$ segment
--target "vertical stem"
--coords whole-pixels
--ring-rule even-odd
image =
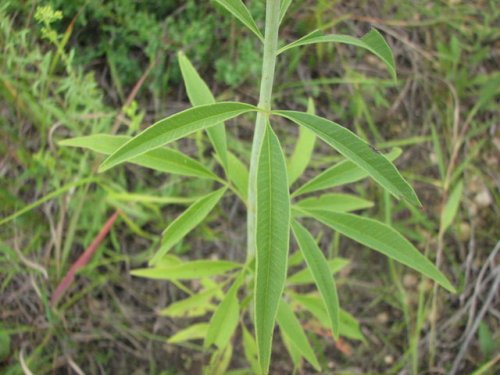
[[[262,72],[261,79],[260,93],[258,107],[262,110],[257,113],[251,155],[249,176],[248,197],[247,226],[247,259],[251,259],[254,255],[256,250],[256,192],[257,186],[256,181],[258,157],[264,135],[265,127],[268,120],[271,109],[272,90],[273,86],[278,42],[278,36],[280,16],[280,0],[267,0],[266,9],[266,17]]]

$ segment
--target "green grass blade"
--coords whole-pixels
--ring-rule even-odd
[[[299,125],[304,126],[312,130],[322,139],[328,144],[363,169],[377,182],[397,198],[403,198],[414,205],[421,206],[420,202],[414,190],[409,184],[400,174],[394,165],[381,154],[367,143],[352,132],[344,127],[329,120],[313,115],[305,113],[292,111],[275,111],[274,113],[289,119]]]
[[[169,225],[168,226],[163,233],[163,240],[160,248],[150,261],[150,264],[155,264],[175,245],[179,242],[190,232],[204,220],[221,199],[227,188],[222,188],[199,199],[188,208]]]
[[[318,372],[322,369],[319,363],[306,335],[301,324],[288,304],[284,300],[280,300],[277,317],[277,321],[280,328],[285,334],[293,346]]]
[[[278,51],[279,54],[293,48],[301,46],[319,43],[339,43],[353,45],[367,50],[379,58],[386,66],[394,81],[397,79],[394,59],[391,49],[381,34],[377,30],[373,29],[361,38],[358,38],[347,35],[332,34],[328,35],[323,35],[321,31],[317,30],[312,32],[297,40],[285,46]]]
[[[257,26],[249,10],[241,0],[216,0],[217,4],[218,3],[226,9],[243,24],[250,30],[262,41],[264,41],[264,37]]]
[[[299,127],[299,136],[293,153],[289,159],[287,164],[287,168],[290,186],[299,178],[306,169],[309,164],[314,148],[316,140],[316,134],[312,131],[304,127]],[[308,113],[315,114],[314,103],[311,98],[309,98],[308,107]]]
[[[257,176],[256,247],[255,314],[255,323],[256,339],[259,355],[259,361],[263,373],[267,373],[270,362],[273,332],[278,307],[284,287],[286,275],[289,242],[290,204],[285,159],[279,142],[271,127],[267,125],[258,161]]]
[[[9,222],[26,213],[44,203],[60,195],[69,190],[79,186],[98,181],[98,178],[85,178],[80,180],[67,184],[60,188],[48,194],[35,202],[28,205],[8,216],[0,219],[0,226]]]
[[[213,104],[194,107],[173,115],[157,122],[126,143],[106,159],[100,166],[99,171],[102,172],[111,168],[119,164],[176,140],[182,138],[199,130],[205,129],[245,113],[257,110],[254,106],[247,104],[232,102],[222,102]]]
[[[204,80],[200,76],[188,58],[184,54],[183,52],[179,52],[178,55],[179,64],[189,99],[193,106],[197,106],[216,103],[216,102],[214,97]],[[220,123],[212,127],[206,129],[207,133],[216,153],[219,157],[222,166],[226,169],[227,167],[227,147],[226,132],[224,123]]]
[[[356,182],[369,176],[367,172],[359,167],[354,163],[348,160],[343,160],[319,174],[294,191],[293,196],[296,196],[307,193],[330,188]],[[395,160],[402,152],[402,150],[398,148],[394,148],[390,153],[383,155],[391,162]]]
[[[336,212],[348,212],[368,208],[373,206],[373,202],[364,199],[350,194],[338,193],[333,193],[329,194],[325,194],[318,197],[311,197],[300,200],[293,206],[302,211],[310,211],[320,210]]]
[[[333,335],[335,339],[339,339],[339,313],[340,309],[338,296],[334,279],[331,272],[326,258],[316,243],[312,235],[301,225],[295,221],[292,224],[292,230],[302,253],[310,270],[325,305],[331,323]]]
[[[340,233],[401,263],[419,272],[435,281],[449,291],[455,293],[455,289],[444,275],[404,237],[390,226],[375,220],[366,218],[351,214],[320,211],[315,211],[311,216]]]
[[[153,279],[166,280],[190,280],[219,275],[238,268],[241,268],[241,264],[228,261],[218,260],[220,261],[201,260],[197,260],[168,267],[158,267],[132,270],[131,274],[135,276]]]
[[[192,176],[202,178],[217,179],[216,175],[202,164],[179,151],[167,148],[158,148],[131,159],[128,162],[162,172],[187,176]],[[96,134],[94,135],[86,136],[63,140],[59,142],[60,146],[78,147],[88,149],[101,154],[108,155],[112,154],[131,139],[131,137],[125,136],[116,136],[105,134]]]

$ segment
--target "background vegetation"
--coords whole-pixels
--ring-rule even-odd
[[[173,284],[134,278],[128,271],[143,266],[158,245],[160,232],[190,203],[170,198],[202,195],[204,187],[201,181],[160,174],[130,164],[99,176],[96,171],[102,158],[90,152],[57,146],[61,139],[97,133],[134,134],[152,122],[189,106],[177,62],[177,51],[184,50],[219,100],[256,101],[261,57],[256,44],[224,9],[208,1],[58,0],[50,1],[2,1],[0,9],[0,372],[15,374],[29,369],[34,373],[113,373],[156,374],[199,373],[208,357],[199,344],[167,344],[167,338],[198,319],[159,316],[157,311],[187,295]],[[496,373],[499,359],[498,312],[499,258],[499,138],[498,128],[500,12],[494,1],[364,1],[294,0],[280,36],[288,42],[314,29],[360,36],[373,26],[380,30],[393,48],[398,68],[398,83],[394,83],[370,55],[343,45],[322,45],[295,50],[279,60],[275,101],[293,110],[298,97],[313,98],[317,112],[349,127],[384,150],[397,145],[405,150],[396,163],[414,186],[424,206],[421,211],[390,199],[368,179],[347,189],[375,202],[369,213],[391,223],[440,266],[460,291],[454,296],[438,290],[434,300],[431,283],[332,232],[316,232],[329,257],[341,256],[351,261],[336,277],[342,306],[359,321],[364,340],[332,340],[316,319],[305,311],[301,316],[325,373]],[[244,208],[227,198],[218,209],[218,220],[209,220],[190,234],[188,240],[174,249],[177,256],[195,258],[245,259]],[[55,310],[49,301],[58,283],[116,210],[122,212],[88,265],[81,270]],[[247,162],[253,122],[243,118],[229,128],[231,150]],[[186,153],[210,161],[212,151],[205,137],[195,136],[176,145]],[[319,141],[309,178],[339,159]],[[273,373],[293,373],[285,346],[275,345]],[[283,125],[277,128],[286,150],[292,151],[296,138],[295,128]],[[260,26],[264,16],[264,1],[249,1],[249,7]],[[240,344],[229,368],[235,370],[247,367]],[[306,363],[299,373],[315,373]]]

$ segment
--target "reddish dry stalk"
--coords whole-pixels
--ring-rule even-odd
[[[57,302],[74,280],[76,272],[85,266],[91,259],[96,250],[100,244],[109,232],[117,218],[120,213],[120,210],[117,210],[107,221],[104,225],[101,230],[92,242],[80,257],[74,262],[69,270],[65,276],[59,284],[53,294],[51,300],[51,305],[54,307]]]

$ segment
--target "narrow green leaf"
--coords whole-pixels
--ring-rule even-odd
[[[251,367],[254,374],[260,374],[260,367],[258,361],[258,355],[256,342],[244,324],[242,324],[243,342],[243,346],[245,357],[250,364]]]
[[[303,185],[292,194],[296,196],[307,193],[330,188],[356,182],[369,176],[367,172],[359,167],[354,163],[348,160],[343,160],[343,161],[327,169],[310,180]],[[399,148],[395,148],[390,152],[384,155],[389,161],[393,161],[402,154],[402,150]]]
[[[168,339],[167,342],[170,344],[175,344],[182,343],[188,341],[200,339],[204,338],[208,329],[208,323],[197,323],[179,331]]]
[[[227,370],[231,361],[232,356],[233,352],[233,347],[229,344],[223,349],[216,350],[212,355],[208,366],[204,367],[203,374],[216,375],[227,375]]]
[[[419,272],[435,281],[449,291],[455,293],[455,289],[444,275],[404,237],[390,226],[375,220],[366,218],[351,214],[343,213],[337,213],[322,211],[315,211],[311,216],[344,235],[393,259]]]
[[[119,164],[176,140],[182,138],[199,130],[208,128],[247,112],[255,111],[256,107],[248,104],[231,102],[218,103],[194,107],[173,115],[157,122],[130,140],[109,156],[100,166],[99,171],[102,172],[111,168]]]
[[[240,267],[242,266],[240,264],[228,261],[222,261],[196,260],[169,267],[157,267],[142,269],[137,269],[130,272],[134,276],[143,277],[152,279],[167,280],[187,280],[204,278],[222,274]]]
[[[295,207],[301,211],[311,211],[320,210],[336,212],[348,212],[368,208],[373,206],[373,202],[364,199],[353,195],[341,193],[332,193],[330,194],[325,194],[318,197],[311,197],[303,199],[296,203],[294,207]]]
[[[216,179],[217,177],[214,173],[197,161],[176,150],[165,148],[158,148],[131,159],[130,162],[144,167],[162,172],[194,177]],[[104,134],[97,134],[93,135],[80,137],[59,141],[59,145],[65,146],[85,148],[101,154],[108,155],[112,154],[131,139],[129,136],[116,136]]]
[[[214,306],[211,302],[218,292],[220,288],[212,288],[198,293],[179,301],[173,303],[160,311],[160,315],[167,316],[172,318],[181,317],[191,318],[205,315],[209,311],[213,311]],[[168,269],[172,267],[165,267],[161,269]]]
[[[227,173],[229,180],[233,183],[237,190],[242,200],[245,202],[247,201],[248,190],[249,172],[247,166],[242,162],[233,154],[230,152],[228,152],[228,166]]]
[[[339,334],[339,313],[340,309],[338,296],[334,279],[330,270],[327,260],[311,234],[301,225],[295,221],[292,224],[292,229],[295,237],[313,277],[325,305],[331,324],[334,338],[338,340]]]
[[[293,364],[294,371],[295,373],[297,369],[299,369],[302,363],[302,358],[303,358],[300,352],[296,346],[292,343],[292,341],[287,335],[284,330],[280,330],[280,333],[282,337],[283,342],[292,360]]]
[[[160,259],[175,245],[179,242],[189,233],[203,221],[218,203],[226,191],[226,188],[222,188],[207,195],[197,200],[170,224],[168,226],[163,233],[163,239],[160,248],[150,261],[150,264],[154,264]]]
[[[278,54],[282,53],[290,49],[305,45],[320,43],[339,43],[353,45],[367,50],[379,58],[386,66],[393,79],[397,80],[394,58],[391,49],[381,34],[375,29],[373,29],[361,38],[351,37],[353,36],[335,34],[325,35],[319,30],[314,31],[295,41],[285,46],[278,51]]]
[[[197,106],[216,103],[216,102],[214,97],[204,80],[200,76],[188,58],[184,54],[183,52],[178,52],[178,58],[180,67],[188,96],[190,101],[193,106]],[[218,155],[222,165],[226,170],[227,166],[227,149],[226,132],[224,123],[221,123],[206,129],[207,133],[217,155]]]
[[[441,222],[440,226],[441,226],[440,230],[445,232],[453,222],[459,207],[463,191],[463,181],[459,181],[455,187],[452,191],[445,205],[441,215]]]
[[[264,41],[264,37],[257,26],[251,14],[248,9],[242,1],[243,0],[217,0],[215,1],[221,5],[231,13],[243,24],[249,29],[262,41]]]
[[[368,173],[377,182],[397,198],[404,198],[414,205],[421,206],[417,196],[414,190],[400,174],[394,165],[379,152],[371,147],[370,145],[349,130],[340,125],[326,119],[310,114],[292,111],[275,111],[274,113],[289,119],[301,126],[304,126],[312,130],[327,143]]]
[[[315,282],[310,268],[305,268],[295,273],[287,278],[287,285],[292,286],[302,285],[307,284],[313,283]],[[338,257],[333,259],[327,260],[327,264],[332,275],[340,271],[347,266],[351,262],[347,259]]]
[[[309,164],[314,148],[316,140],[316,136],[314,132],[304,127],[299,127],[299,136],[293,153],[288,161],[287,168],[290,186],[301,176]],[[315,114],[314,103],[311,98],[309,98],[308,107],[308,113]]]
[[[267,373],[269,367],[274,326],[279,303],[283,290],[286,277],[289,241],[290,203],[285,159],[279,142],[271,127],[267,125],[258,161],[257,176],[256,247],[255,316],[255,323],[256,339],[259,355],[259,361],[263,373]]]
[[[279,23],[281,24],[288,10],[288,9],[292,2],[292,0],[281,0],[280,9],[280,18]]]
[[[242,281],[241,275],[233,284],[211,318],[208,331],[204,341],[204,347],[207,348],[214,344],[220,349],[224,349],[228,344],[236,329],[239,321],[240,308],[237,296],[237,293]]]
[[[295,294],[291,294],[292,299],[304,309],[308,311],[325,327],[331,329],[331,323],[323,302],[320,297],[312,294],[305,295]],[[340,308],[340,332],[340,336],[348,337],[349,338],[364,341],[364,338],[359,326],[359,322],[354,317],[344,310]]]
[[[107,198],[111,200],[125,202],[142,203],[146,204],[153,203],[159,205],[171,205],[169,204],[183,205],[192,203],[200,197],[189,197],[167,196],[158,196],[142,194],[127,193],[125,192],[121,193],[117,192],[109,192]]]
[[[280,300],[277,317],[277,321],[280,328],[286,335],[290,339],[291,343],[300,353],[318,372],[322,369],[319,363],[300,322],[296,317],[294,313],[288,304],[284,300]]]

